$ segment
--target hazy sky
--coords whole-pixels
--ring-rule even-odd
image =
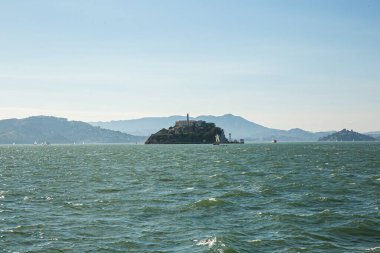
[[[188,111],[192,116],[211,114],[216,115],[231,113],[269,127],[284,129],[299,127],[310,131],[350,129],[361,131],[380,130],[380,1],[350,0],[273,1],[171,0],[132,1],[118,0],[5,0],[0,2],[0,118],[19,118],[34,115],[50,115],[85,121],[127,119],[151,116],[185,115]]]

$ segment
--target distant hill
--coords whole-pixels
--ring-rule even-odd
[[[242,138],[253,141],[270,141],[274,139],[281,141],[315,141],[322,136],[326,136],[326,132],[316,133],[311,132],[296,128],[289,130],[282,130],[269,128],[255,123],[247,120],[242,117],[229,114],[221,116],[200,116],[195,119],[200,120],[204,120],[208,122],[212,122],[224,129],[226,134],[231,133],[233,138],[237,139]]]
[[[280,141],[316,141],[321,137],[333,132],[321,132],[315,133],[296,128],[297,129],[285,130],[274,129],[263,126],[247,120],[241,117],[230,114],[227,114],[222,116],[199,116],[195,118],[190,118],[193,120],[201,120],[214,123],[223,129],[227,137],[230,132],[233,139],[238,139],[242,138],[251,141],[271,141],[272,139],[276,139]],[[99,126],[103,128],[125,132],[136,135],[149,136],[163,128],[166,128],[172,125],[175,121],[187,119],[185,116],[171,116],[169,117],[153,117],[130,120],[124,120],[104,122],[95,122],[89,123],[95,126]]]
[[[141,142],[145,141],[146,137],[135,136],[117,131],[114,131],[93,126],[87,123],[76,121],[68,121],[68,119],[45,116],[36,116],[23,119],[14,119],[0,120],[0,144],[10,144],[14,143],[19,144],[33,144],[35,141],[39,143],[45,142],[54,143],[83,143],[118,143]]]
[[[107,129],[128,133],[133,135],[144,136],[149,136],[154,133],[163,128],[166,128],[173,125],[175,121],[182,120],[186,118],[182,116],[171,116],[169,117],[148,117],[139,119],[125,120],[119,120],[104,122],[89,122],[89,124]]]
[[[319,141],[375,141],[375,138],[372,137],[367,135],[361,134],[352,130],[351,131],[344,129],[336,133],[320,138]]]
[[[365,134],[374,138],[377,140],[380,140],[380,131],[375,131],[366,133]]]

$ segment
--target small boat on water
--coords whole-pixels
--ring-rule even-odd
[[[277,141],[278,140],[274,139],[273,138],[272,143],[277,143]]]
[[[213,145],[220,145],[220,137],[218,133],[215,137],[215,143],[214,141]]]
[[[230,144],[244,144],[244,139],[236,140],[232,140],[231,138],[231,134],[230,136],[230,140],[226,140],[225,137],[223,141],[221,141],[221,138],[219,134],[218,133],[215,137],[215,143],[214,141],[213,145],[219,145],[224,146]]]

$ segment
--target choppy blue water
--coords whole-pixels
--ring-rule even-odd
[[[380,143],[282,143],[278,144],[251,144],[222,146],[202,145],[98,145],[76,146],[0,146],[0,252],[380,252]]]

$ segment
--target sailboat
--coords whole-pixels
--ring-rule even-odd
[[[220,143],[220,137],[218,133],[215,137],[215,143],[214,141],[213,145],[219,145]]]

